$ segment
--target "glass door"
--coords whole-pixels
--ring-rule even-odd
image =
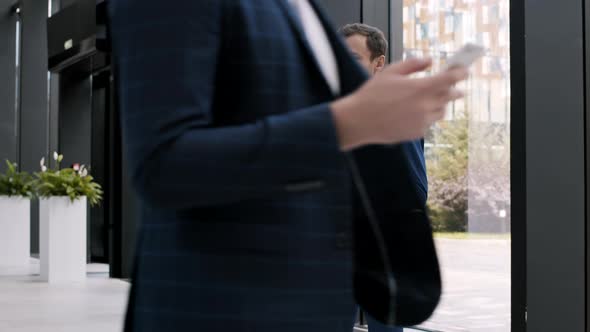
[[[446,119],[431,129],[426,139],[425,150],[429,180],[429,196],[428,207],[432,220],[441,266],[444,290],[441,304],[431,319],[421,327],[431,330],[450,332],[497,332],[510,331],[511,319],[511,241],[510,132],[511,91],[510,86],[510,0],[403,0],[403,57],[428,56],[434,59],[433,73],[438,71],[448,58],[466,42],[474,42],[487,48],[487,55],[473,66],[470,79],[459,87],[466,92],[466,98],[449,106]],[[392,13],[392,18],[399,17],[399,13]],[[392,10],[399,10],[399,6],[392,6]]]

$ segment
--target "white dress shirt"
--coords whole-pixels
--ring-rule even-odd
[[[332,48],[325,30],[317,14],[309,2],[309,0],[288,0],[297,13],[301,22],[306,38],[319,65],[320,69],[328,84],[331,90],[335,95],[339,95],[340,91],[340,80],[337,62],[334,52]]]

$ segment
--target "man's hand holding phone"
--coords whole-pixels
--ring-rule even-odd
[[[452,68],[461,67],[468,68],[476,62],[480,58],[485,55],[485,48],[479,45],[471,43],[467,43],[447,60],[444,66],[443,65],[443,70],[447,70]]]
[[[482,48],[469,43],[448,60],[445,70],[429,77],[413,78],[409,75],[427,70],[433,62],[429,59],[412,59],[391,65],[366,83],[355,92],[332,103],[332,110],[342,150],[346,151],[369,144],[393,144],[417,139],[423,137],[430,126],[444,117],[444,111],[448,103],[463,97],[463,93],[455,89],[455,85],[468,78],[468,67],[485,53]]]

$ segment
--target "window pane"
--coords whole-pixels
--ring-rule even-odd
[[[444,294],[437,313],[422,327],[439,331],[470,331],[501,332],[510,330],[510,160],[510,95],[509,0],[474,1],[470,0],[403,0],[404,57],[426,55],[434,58],[433,72],[438,71],[446,59],[466,42],[474,42],[484,45],[489,53],[473,66],[470,80],[458,86],[468,94],[466,98],[451,105],[444,121],[433,128],[427,136],[425,147],[429,176],[429,208],[433,223],[443,276]]]

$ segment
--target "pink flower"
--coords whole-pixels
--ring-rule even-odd
[[[80,165],[79,163],[75,163],[74,165],[73,163],[73,168],[75,171],[79,171],[80,169]]]

